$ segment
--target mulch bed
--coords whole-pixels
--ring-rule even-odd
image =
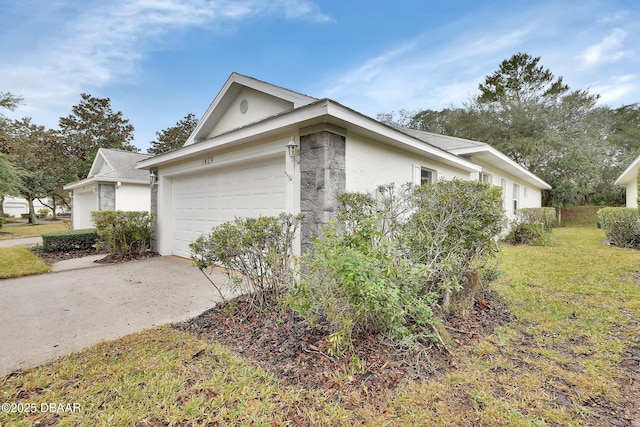
[[[99,251],[94,248],[88,249],[83,249],[64,251],[53,251],[49,252],[36,248],[31,248],[32,252],[42,259],[46,264],[50,266],[60,261],[95,255],[103,255],[106,256],[93,262],[100,263],[116,263],[138,259],[142,259],[159,256],[156,252],[149,251],[141,254],[135,254],[123,256],[110,256],[107,251]]]
[[[195,318],[174,325],[174,329],[191,332],[200,338],[213,339],[229,347],[234,353],[253,360],[266,370],[271,372],[287,384],[309,389],[322,389],[340,391],[343,396],[350,391],[366,389],[374,397],[377,391],[396,388],[402,381],[428,379],[454,365],[451,355],[442,345],[409,349],[393,345],[378,334],[361,334],[355,337],[353,351],[334,356],[327,353],[328,344],[326,339],[332,329],[326,319],[320,319],[312,325],[296,313],[289,310],[270,311],[250,310],[249,296],[241,296],[230,302],[220,304]],[[440,316],[444,325],[455,345],[467,345],[492,332],[495,327],[509,321],[511,317],[506,305],[494,291],[486,290],[477,301],[467,318],[452,315]],[[363,361],[361,370],[353,369],[353,359]],[[245,319],[241,319],[237,314],[251,312]]]

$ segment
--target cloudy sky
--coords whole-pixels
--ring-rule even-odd
[[[0,7],[0,91],[22,96],[25,102],[16,112],[1,111],[11,118],[32,117],[35,123],[56,129],[60,117],[68,115],[83,93],[110,98],[113,110],[122,112],[135,128],[135,145],[145,152],[157,132],[173,125],[190,112],[200,117],[233,71],[319,98],[327,97],[370,116],[393,111],[460,106],[475,94],[484,77],[496,71],[501,61],[519,52],[541,57],[541,64],[574,89],[584,89],[601,96],[600,103],[615,107],[640,101],[640,3],[635,0],[527,1],[333,0],[2,0]]]

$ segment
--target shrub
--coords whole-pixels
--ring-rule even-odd
[[[609,207],[598,210],[598,222],[600,226],[604,231],[611,245],[623,247],[636,248],[640,247],[640,217],[638,209],[632,208],[625,208]]]
[[[5,222],[5,216],[0,216],[0,227],[1,229],[4,224]]]
[[[480,282],[477,270],[495,251],[495,237],[502,227],[503,218],[500,188],[492,188],[486,184],[467,181],[453,180],[417,188],[407,185],[397,188],[392,185],[378,187],[376,198],[364,194],[349,193],[339,196],[338,218],[323,229],[323,237],[315,239],[312,251],[303,258],[304,275],[301,280],[294,307],[304,315],[312,317],[326,315],[335,326],[330,340],[334,352],[350,345],[353,332],[359,330],[389,333],[394,340],[405,343],[428,341],[442,341],[434,325],[433,308],[440,301],[447,309],[466,310],[473,301]]]
[[[37,213],[37,217],[41,219],[48,217],[50,210],[45,208],[41,209],[39,209]]]
[[[477,289],[473,290],[478,284],[469,273],[483,268],[488,260],[494,256],[497,251],[496,239],[504,226],[504,219],[501,188],[486,183],[456,179],[432,184],[425,184],[416,189],[414,196],[417,209],[409,218],[403,228],[402,242],[410,256],[415,262],[426,265],[430,272],[429,283],[429,290],[435,290],[440,296],[443,307],[447,309],[452,308],[463,313],[470,309]]]
[[[78,230],[72,230],[48,233],[42,235],[43,242],[42,246],[43,250],[48,252],[57,251],[83,250],[93,248],[97,241],[98,235],[94,229],[82,229]]]
[[[558,224],[557,217],[555,208],[551,207],[542,207],[540,208],[522,208],[517,211],[517,215],[522,222],[532,224],[540,224],[545,232],[551,232]]]
[[[545,232],[541,223],[536,222],[532,223],[516,221],[511,226],[509,233],[504,240],[509,243],[514,244],[524,244],[537,246],[541,246],[545,245],[547,241]]]
[[[107,249],[112,257],[117,258],[146,252],[149,248],[152,234],[151,227],[151,217],[149,213],[145,211],[94,211],[91,213],[99,238],[97,245],[98,249]]]
[[[253,294],[261,307],[279,298],[284,290],[292,287],[294,278],[293,251],[294,238],[302,217],[288,214],[282,214],[276,217],[239,218],[212,228],[209,234],[201,236],[190,245],[192,258],[196,267],[201,270],[224,299],[224,295],[207,274],[207,270],[216,267],[223,267],[228,277],[232,291]]]

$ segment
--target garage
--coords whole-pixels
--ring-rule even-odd
[[[251,217],[277,215],[286,209],[286,191],[285,160],[283,155],[278,156],[245,162],[192,174],[176,176],[171,179],[171,230],[172,254],[186,258],[190,257],[189,244],[201,235],[210,231],[212,227],[239,217]]]

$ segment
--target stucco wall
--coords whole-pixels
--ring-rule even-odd
[[[115,209],[117,210],[132,211],[150,211],[150,188],[148,184],[141,185],[129,184],[122,184],[120,188],[116,188]]]
[[[260,120],[286,110],[293,108],[292,103],[249,88],[244,88],[238,95],[224,114],[218,121],[209,136],[209,138],[237,128]],[[245,99],[246,111],[240,108]]]
[[[399,185],[409,182],[413,182],[413,169],[415,165],[436,170],[439,178],[450,179],[457,177],[463,179],[470,179],[470,173],[461,169],[457,169],[430,158],[368,140],[360,135],[348,134],[346,145],[346,192],[370,192],[375,190],[377,186],[386,184],[395,183]]]
[[[632,208],[638,208],[638,192],[637,194],[638,189],[636,179],[626,185],[626,206]]]

